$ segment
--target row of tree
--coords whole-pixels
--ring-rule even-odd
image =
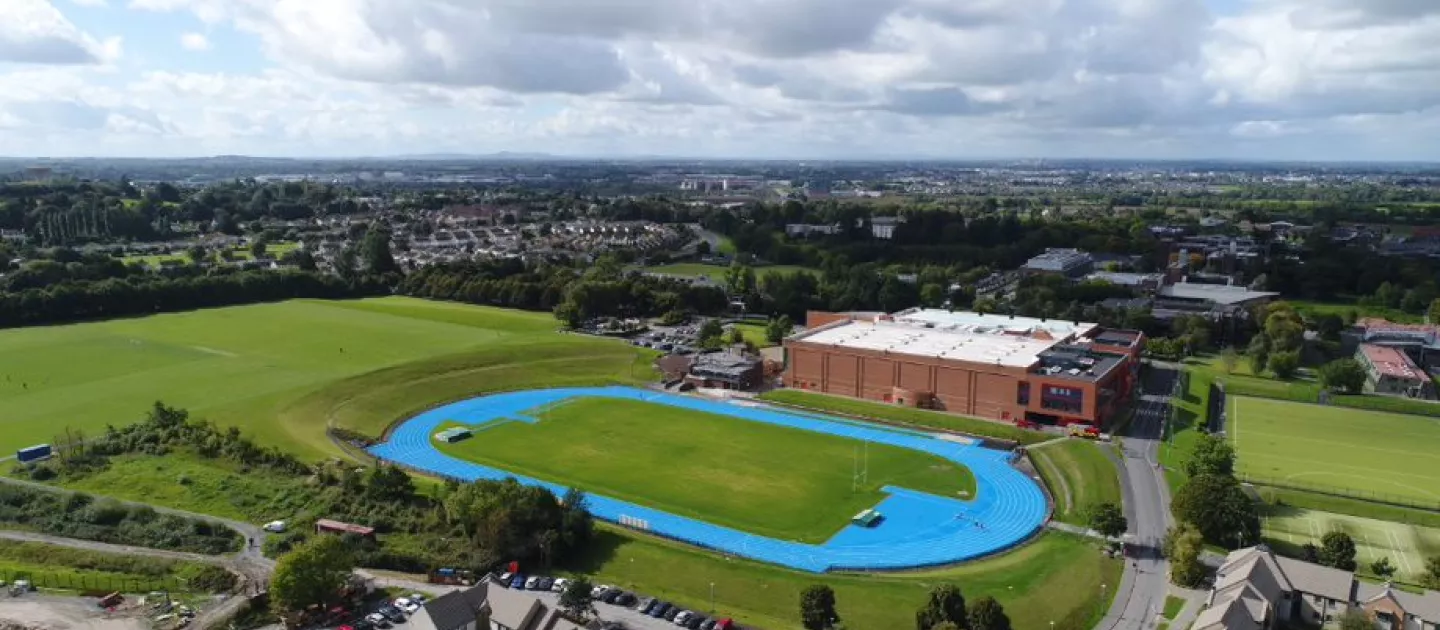
[[[959,588],[951,584],[942,584],[932,589],[925,605],[916,612],[915,630],[1010,630],[1012,625],[1001,604],[993,597],[983,596],[968,604]],[[806,588],[800,595],[800,613],[801,625],[808,630],[829,630],[837,627],[841,620],[834,591],[828,585],[818,584]]]

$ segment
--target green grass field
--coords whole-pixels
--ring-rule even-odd
[[[746,340],[759,348],[764,348],[778,345],[768,340],[766,326],[762,324],[754,323],[737,323],[730,325],[730,328],[739,329]]]
[[[646,268],[647,272],[679,276],[706,277],[717,283],[724,283],[729,267],[716,265],[710,265],[699,263],[677,263]],[[791,273],[801,271],[812,273],[819,273],[814,269],[802,266],[788,265],[773,265],[761,267],[752,267],[757,278],[762,278],[766,275],[773,273]]]
[[[668,541],[603,528],[591,556],[569,568],[592,577],[592,582],[610,584],[661,598],[694,610],[709,611],[712,583],[717,611],[745,625],[775,630],[799,630],[798,605],[801,590],[813,584],[831,585],[836,594],[837,610],[848,630],[890,630],[914,627],[915,612],[925,603],[930,588],[947,583],[960,587],[968,601],[989,594],[1002,603],[1015,628],[1054,628],[1058,630],[1090,630],[1102,617],[1120,579],[1121,561],[1102,556],[1092,541],[1052,532],[1013,552],[951,568],[890,574],[814,574],[791,571],[740,559],[730,559]]]
[[[1397,570],[1396,579],[1414,584],[1418,582],[1425,567],[1425,559],[1440,554],[1440,529],[1430,528],[1290,507],[1270,506],[1262,514],[1262,533],[1276,548],[1292,555],[1298,555],[1301,547],[1308,543],[1320,546],[1322,536],[1329,531],[1343,531],[1351,536],[1357,548],[1358,571],[1362,574],[1370,574],[1370,563],[1386,557]]]
[[[125,256],[120,259],[124,264],[141,263],[151,267],[160,267],[165,261],[173,261],[188,265],[191,261],[187,254],[182,252],[167,254]],[[299,248],[299,242],[288,242],[268,243],[266,252],[273,258],[277,259],[286,254]],[[233,260],[252,260],[254,257],[248,247],[237,247],[230,250]],[[218,259],[218,253],[211,251],[212,259]]]
[[[161,400],[223,425],[237,425],[262,443],[278,445],[310,459],[339,453],[324,432],[328,423],[378,435],[394,420],[434,404],[498,389],[632,381],[649,375],[649,354],[616,342],[558,333],[552,315],[401,298],[338,302],[303,300],[90,323],[0,331],[0,455],[34,443],[52,442],[66,427],[90,432],[139,420],[154,401]]]
[[[90,493],[157,505],[180,508],[214,516],[259,523],[274,520],[292,520],[306,511],[306,493],[302,490],[303,479],[242,469],[238,466],[221,460],[203,459],[191,453],[179,451],[162,456],[127,455],[114,458],[105,469],[61,482],[65,487]]]
[[[1430,418],[1228,395],[1228,433],[1237,451],[1237,472],[1260,481],[1310,488],[1332,488],[1357,497],[1410,501],[1430,505],[1440,504],[1440,422]]]
[[[41,543],[0,540],[0,578],[9,582],[19,579],[29,580],[38,587],[88,592],[109,592],[144,593],[158,590],[175,589],[185,590],[188,582],[212,569],[197,562],[147,558],[75,549]]]
[[[911,408],[831,395],[787,389],[777,389],[760,395],[761,399],[780,404],[924,428],[949,430],[976,436],[993,438],[1027,444],[1037,443],[1053,437],[1040,432],[1020,429],[1013,425],[947,413]]]
[[[1107,502],[1120,505],[1122,500],[1117,466],[1101,449],[1111,447],[1081,439],[1071,439],[1065,441],[1030,449],[1029,454],[1055,500],[1055,519],[1070,524],[1085,525],[1085,509],[1094,504]]]
[[[950,497],[972,497],[976,481],[968,469],[935,456],[881,444],[868,444],[869,481],[856,493],[852,481],[858,441],[726,416],[638,401],[578,397],[542,411],[540,423],[503,422],[483,428],[478,438],[451,444],[435,442],[443,453],[521,474],[772,537],[818,543],[828,539],[856,513],[883,500],[882,486],[893,485]]]

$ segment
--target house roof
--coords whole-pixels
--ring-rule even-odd
[[[1376,371],[1382,375],[1405,380],[1418,380],[1427,378],[1420,369],[1406,354],[1392,347],[1366,343],[1360,345],[1360,350],[1366,361],[1372,365]]]
[[[1261,630],[1264,626],[1266,605],[1260,594],[1253,589],[1242,587],[1224,595],[1213,597],[1209,605],[1198,614],[1192,626],[1195,630]]]
[[[1417,616],[1429,623],[1440,624],[1440,592],[1430,591],[1419,594],[1394,589],[1389,585],[1377,585],[1366,583],[1359,583],[1356,598],[1359,602],[1368,604],[1386,597],[1390,598],[1402,609],[1408,614]]]
[[[487,601],[491,612],[490,617],[493,621],[509,628],[526,629],[545,612],[546,607],[540,600],[526,593],[507,589],[496,588],[488,594]]]
[[[1163,297],[1193,300],[1201,300],[1223,305],[1235,305],[1266,298],[1277,297],[1279,293],[1272,292],[1254,291],[1241,286],[1205,284],[1184,282],[1162,287],[1158,293]]]
[[[1354,583],[1354,573],[1320,565],[1283,557],[1275,557],[1296,591],[1322,596],[1334,600],[1347,602],[1351,600]]]
[[[473,588],[450,592],[440,597],[430,600],[422,606],[436,630],[451,630],[462,627],[475,621],[486,600],[489,588],[489,584],[483,582]]]

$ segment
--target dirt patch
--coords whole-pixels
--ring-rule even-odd
[[[148,630],[149,626],[140,609],[122,610],[110,612],[98,607],[93,599],[29,595],[15,598],[0,597],[0,630]]]

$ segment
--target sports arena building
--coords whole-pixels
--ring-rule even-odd
[[[1002,420],[1057,424],[1088,423],[1104,429],[1134,395],[1145,337],[1142,332],[1101,328],[1097,324],[928,309],[913,309],[893,314],[811,312],[807,318],[807,330],[785,340],[787,357],[784,381],[787,387]]]

